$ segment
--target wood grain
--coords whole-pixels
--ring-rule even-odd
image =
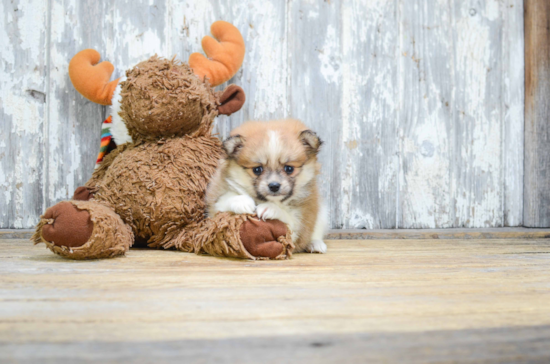
[[[548,282],[550,278],[550,240],[413,240],[329,241],[327,255],[296,254],[290,261],[248,261],[212,258],[177,252],[131,250],[125,258],[96,261],[70,261],[54,256],[42,246],[32,246],[28,241],[6,240],[0,242],[0,359],[57,358],[91,360],[100,358],[112,360],[118,355],[134,357],[141,351],[132,347],[160,345],[153,353],[170,355],[178,347],[185,348],[191,339],[206,358],[217,354],[209,348],[233,344],[231,356],[250,347],[257,353],[263,346],[266,355],[294,356],[314,343],[332,344],[341,358],[356,355],[389,356],[388,349],[411,350],[413,342],[426,349],[413,352],[418,361],[431,355],[449,355],[445,360],[470,358],[463,348],[498,359],[532,355],[536,359],[548,354],[550,315]],[[379,345],[362,346],[369,337]],[[297,350],[284,350],[295,345]]]
[[[341,2],[314,2],[301,0],[288,3],[288,34],[293,35],[300,34],[301,36],[288,36],[288,52],[290,79],[289,97],[290,109],[290,116],[302,120],[320,136],[323,142],[319,157],[323,162],[323,166],[319,180],[321,195],[328,211],[333,211],[332,206],[331,191],[336,191],[337,187],[333,189],[333,181],[341,179],[339,175],[335,175],[334,161],[333,157],[339,148],[340,143],[333,127],[340,121],[342,110],[342,69]]]
[[[428,3],[402,2],[401,28],[403,89],[402,116],[399,124],[402,135],[400,152],[402,156],[399,228],[424,228],[517,226],[522,224],[522,204],[517,189],[522,187],[522,107],[523,61],[517,54],[517,46],[522,44],[521,17],[522,1],[486,1],[440,2]]]
[[[49,26],[51,37],[49,48],[48,74],[49,88],[48,108],[46,136],[44,140],[45,154],[44,176],[45,192],[44,206],[48,207],[60,201],[72,198],[75,189],[85,183],[91,176],[97,155],[101,132],[101,124],[106,117],[106,108],[89,101],[83,97],[73,88],[68,75],[68,64],[73,55],[84,48],[93,48],[99,51],[103,60],[108,59],[106,52],[107,44],[103,40],[112,36],[104,14],[108,13],[108,6],[102,2],[84,3],[77,0],[51,0],[49,14],[51,20]]]
[[[524,196],[524,225],[532,227],[545,227],[550,226],[550,195],[549,191],[550,181],[550,127],[548,122],[550,115],[550,3],[543,0],[525,0],[525,144],[525,173]]]
[[[376,230],[354,229],[344,230],[338,229],[330,230],[326,237],[327,240],[350,239],[358,240],[367,239],[457,239],[459,240],[470,239],[545,239],[550,238],[550,229],[516,228],[457,228],[435,229],[396,229]],[[2,236],[0,231],[0,238]]]
[[[544,228],[536,228],[504,227],[502,228],[457,228],[435,229],[337,229],[329,230],[325,237],[326,240],[352,239],[356,240],[373,239],[541,239],[550,238],[550,229]],[[0,229],[0,239],[30,239],[35,230],[32,229]]]
[[[47,185],[44,180],[46,158],[44,154],[48,124],[47,110],[48,94],[48,66],[49,62],[48,51],[48,20],[49,10],[46,1],[36,3],[2,0],[0,6],[0,226],[6,228],[26,228],[35,224],[44,207],[44,190]]]
[[[332,155],[333,179],[331,187],[332,224],[333,228],[396,228],[396,211],[398,163],[397,152],[397,128],[399,107],[396,102],[398,91],[398,80],[400,76],[397,61],[398,43],[397,8],[395,1],[347,1],[342,3],[341,15],[342,19],[342,107],[341,120],[331,124],[337,141]]]
[[[525,65],[524,56],[521,51],[524,47],[524,25],[523,0],[505,0],[502,4],[500,13],[502,17],[501,58],[502,65],[501,72],[501,87],[502,92],[501,111],[503,134],[502,158],[503,198],[503,226],[522,226],[524,221],[523,206],[523,194],[517,192],[523,190],[524,180],[524,137]]]
[[[101,123],[111,110],[88,102],[73,89],[66,73],[68,61],[79,49],[93,47],[116,66],[113,78],[152,54],[186,60],[191,52],[200,51],[200,41],[216,18],[232,22],[241,30],[248,48],[242,68],[230,82],[244,87],[248,100],[241,112],[218,118],[215,131],[225,138],[231,129],[248,119],[301,118],[323,138],[321,189],[330,210],[332,228],[429,228],[522,226],[523,222],[524,176],[523,113],[524,77],[523,46],[523,0],[446,1],[430,0],[419,2],[399,0],[349,1],[210,0],[200,1],[99,1],[53,0],[49,1],[3,0],[0,21],[0,83],[2,95],[0,99],[0,228],[31,228],[45,208],[68,197],[91,175],[99,144]],[[527,170],[525,176],[526,216],[532,216],[530,226],[550,226],[546,175],[548,142],[542,122],[528,122],[529,150],[525,152]],[[544,120],[545,90],[540,83],[527,82],[540,93],[539,111],[527,110],[530,120]],[[531,59],[529,68],[547,69],[543,60]],[[533,35],[532,48],[545,52],[540,39]],[[539,72],[529,79],[542,80],[547,75]],[[528,13],[544,14],[530,6]]]
[[[38,362],[45,363],[106,363],[129,362],[136,364],[161,363],[203,363],[207,362],[226,363],[267,363],[278,364],[282,362],[319,363],[410,363],[501,363],[548,363],[550,359],[550,327],[542,325],[531,327],[511,327],[491,329],[450,330],[404,333],[366,333],[321,335],[317,334],[288,336],[273,336],[218,339],[121,342],[90,342],[48,343],[43,342],[21,343],[0,343],[0,358],[5,363],[30,364]]]
[[[453,33],[457,27],[454,21],[454,8],[464,2],[454,2],[450,5],[444,2],[422,3],[403,1],[400,5],[400,50],[398,55],[400,64],[400,89],[403,90],[399,95],[401,109],[399,123],[400,184],[398,222],[399,227],[423,228],[434,227],[440,228],[451,227],[461,222],[454,217],[457,213],[453,189],[459,184],[453,171],[457,165],[454,140],[457,132],[455,128],[460,127],[453,118],[455,107],[453,100],[455,84],[454,55],[455,49],[462,57],[467,57],[464,47],[459,50],[453,39]],[[455,92],[466,92],[470,90],[463,87]]]

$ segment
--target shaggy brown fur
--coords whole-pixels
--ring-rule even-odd
[[[221,154],[221,142],[213,136],[192,137],[184,136],[183,137],[166,139],[158,142],[146,142],[128,147],[121,158],[114,160],[106,172],[101,182],[94,186],[96,191],[93,200],[105,205],[113,207],[115,211],[132,229],[137,237],[148,239],[149,247],[159,247],[180,233],[185,226],[203,219],[205,206],[204,197],[208,182],[215,171]]]
[[[208,84],[201,81],[192,71],[188,65],[174,59],[168,60],[154,56],[149,59],[140,63],[130,70],[126,72],[127,80],[121,83],[121,96],[123,100],[121,107],[121,114],[134,141],[142,140],[155,140],[161,137],[176,137],[186,135],[206,135],[210,133],[212,124],[217,112],[218,96]]]
[[[238,110],[244,102],[244,93],[236,85],[222,93],[215,92],[209,84],[200,80],[187,65],[173,59],[167,60],[155,56],[127,71],[127,80],[121,83],[121,115],[134,142],[121,145],[106,157],[83,189],[79,190],[76,196],[90,201],[70,201],[78,210],[87,211],[94,227],[90,238],[86,241],[89,231],[71,224],[71,216],[47,219],[53,212],[48,210],[38,225],[33,239],[35,243],[44,242],[54,253],[73,259],[106,258],[124,254],[135,240],[147,240],[150,248],[176,248],[182,251],[251,259],[264,258],[284,259],[290,257],[293,247],[288,230],[281,223],[252,221],[249,216],[222,214],[205,220],[205,191],[223,153],[220,140],[211,135],[212,124],[220,106],[229,105],[229,113]],[[43,229],[46,224],[58,224],[48,240],[44,238]],[[59,232],[71,232],[79,241],[56,244],[68,235]],[[84,221],[86,216],[79,215],[79,219]]]
[[[184,230],[177,238],[165,245],[166,249],[173,247],[183,251],[220,256],[253,259],[286,259],[291,257],[294,246],[289,232],[281,222],[272,222],[268,225],[254,217],[247,215],[234,215],[230,213],[220,213],[209,219],[204,220],[198,223],[194,223],[189,228]],[[277,242],[281,244],[271,244],[279,247],[274,251],[261,245]],[[254,243],[249,245],[248,241]],[[282,229],[278,224],[283,225]]]

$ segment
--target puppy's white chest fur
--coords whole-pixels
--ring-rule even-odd
[[[297,209],[293,209],[289,206],[282,203],[272,202],[265,202],[257,205],[256,209],[256,213],[258,217],[264,220],[279,220],[287,225],[293,232],[293,240],[296,241],[298,237],[298,232],[302,229],[301,223],[302,213]]]

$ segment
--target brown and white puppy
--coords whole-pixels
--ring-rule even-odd
[[[228,211],[240,214],[256,214],[259,218],[279,220],[288,225],[293,234],[293,240],[296,246],[296,252],[325,253],[327,248],[323,240],[328,223],[325,209],[321,203],[316,180],[320,168],[317,157],[322,142],[315,133],[310,130],[299,120],[288,120],[257,122],[248,122],[234,129],[223,144],[226,154],[220,165],[207,190],[208,213],[212,216],[218,212]]]

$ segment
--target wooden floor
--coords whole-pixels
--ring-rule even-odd
[[[64,260],[25,239],[0,239],[0,363],[7,363],[115,363],[209,362],[248,363],[325,362],[342,364],[360,362],[550,362],[550,239],[523,240],[511,239],[474,240],[328,240],[329,253],[325,255],[299,254],[289,261],[249,261],[222,259],[170,251],[132,250],[124,258],[83,262]]]

